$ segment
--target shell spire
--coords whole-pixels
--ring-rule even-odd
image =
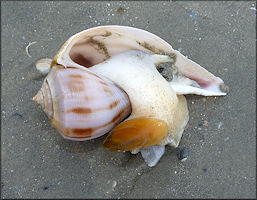
[[[33,101],[37,102],[40,106],[41,104],[41,106],[44,110],[43,96],[41,91],[40,91],[33,97]]]
[[[39,91],[33,98],[33,100],[39,104],[42,108],[49,118],[51,121],[53,117],[53,106],[52,97],[48,83],[47,84],[46,79],[43,84],[41,89]]]

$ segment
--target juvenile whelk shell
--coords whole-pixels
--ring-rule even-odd
[[[101,78],[93,73],[86,70],[70,68],[69,67],[65,69],[63,66],[54,66],[46,78],[41,89],[33,99],[41,105],[43,109],[50,119],[52,124],[64,138],[74,140],[81,141],[96,138],[108,132],[131,112],[131,106],[127,95],[123,90],[116,86],[110,81]]]

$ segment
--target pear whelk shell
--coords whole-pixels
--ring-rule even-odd
[[[85,70],[70,68],[65,69],[63,66],[54,66],[46,78],[41,89],[33,99],[40,104],[50,119],[52,124],[64,138],[74,140],[81,141],[96,138],[108,132],[131,112],[131,107],[130,102],[126,93],[110,81],[101,79],[100,77],[91,72]]]
[[[169,55],[173,60],[173,64],[177,67],[180,74],[190,79],[195,81],[199,84],[200,88],[192,87],[189,85],[186,87],[182,87],[186,85],[172,82],[171,83],[175,91],[179,94],[195,94],[207,96],[224,96],[228,91],[228,87],[223,87],[224,83],[223,80],[209,72],[198,64],[187,58],[178,51],[173,49],[171,45],[159,37],[149,32],[136,28],[124,26],[112,25],[107,25],[105,26],[99,26],[82,31],[74,35],[68,39],[53,59],[52,66],[57,63],[66,66],[72,66],[80,68],[86,67],[88,68],[100,63],[113,56],[129,50],[136,50],[151,54]],[[225,91],[221,89],[226,88]]]

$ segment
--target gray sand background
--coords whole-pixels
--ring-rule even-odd
[[[1,1],[2,31],[1,44],[1,90],[1,198],[256,198],[256,55],[256,18],[255,1],[204,2],[140,1],[103,1],[74,2],[28,1]],[[32,99],[42,85],[44,78],[35,68],[35,62],[44,57],[52,58],[68,38],[77,32],[96,26],[109,24],[126,25],[143,29],[158,35],[190,58],[221,78],[231,89],[226,97],[206,97],[186,95],[190,112],[190,121],[183,135],[179,148],[187,147],[189,151],[188,159],[184,162],[179,161],[176,155],[178,149],[167,147],[166,152],[157,165],[150,169],[139,154],[135,155],[128,153],[114,153],[106,151],[102,146],[105,136],[87,142],[77,142],[64,140],[51,125],[44,112]],[[32,42],[37,42],[29,47],[30,58],[26,53],[25,47]],[[120,7],[124,10],[123,15],[116,10]]]

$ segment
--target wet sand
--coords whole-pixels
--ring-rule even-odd
[[[1,198],[256,198],[256,56],[256,6],[254,1],[226,2],[168,2],[141,1],[135,2],[102,2],[98,1],[84,2],[34,2],[30,1],[18,2],[2,1],[1,5],[2,23],[2,54],[1,81],[2,85],[1,98],[2,109],[1,114],[1,159],[2,163],[1,174]],[[166,152],[157,165],[151,168],[146,165],[140,154],[134,155],[128,153],[114,153],[106,151],[101,145],[106,136],[84,142],[74,142],[63,139],[51,125],[44,112],[32,99],[42,85],[44,78],[35,68],[35,62],[44,57],[52,58],[67,39],[77,32],[96,26],[110,24],[131,26],[143,29],[158,35],[191,59],[221,78],[231,89],[226,97],[204,97],[192,95],[186,96],[190,113],[190,120],[177,150],[166,146]],[[177,157],[177,151],[184,147],[188,148],[188,158],[182,163]],[[29,47],[29,57],[24,49],[31,42],[36,42]]]

